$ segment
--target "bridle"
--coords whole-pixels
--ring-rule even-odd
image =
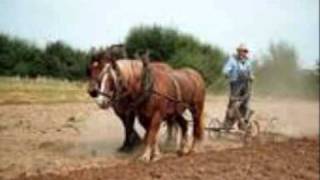
[[[126,96],[127,95],[123,94],[123,89],[121,78],[122,80],[121,75],[119,72],[117,74],[116,70],[114,70],[110,64],[105,64],[103,69],[99,74],[97,80],[99,89],[97,92],[98,94],[108,98],[110,103],[112,104]],[[115,87],[115,90],[113,90],[113,93],[109,93],[105,92],[105,88],[106,86],[105,84],[108,76],[111,76]]]

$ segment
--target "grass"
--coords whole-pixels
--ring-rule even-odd
[[[90,100],[86,92],[86,83],[77,81],[60,80],[45,78],[39,78],[35,79],[15,77],[0,77],[0,104],[11,104],[46,103],[73,102],[86,102]]]
[[[0,77],[0,104],[23,104],[46,103],[76,102],[90,102],[90,98],[86,92],[87,85],[85,82],[77,81],[60,80],[47,78],[39,78],[35,79],[15,77]],[[219,91],[215,90],[215,91],[209,87],[207,93],[215,96],[224,95],[228,95],[228,86],[226,86]],[[276,95],[267,93],[260,93],[256,91],[254,96],[265,97],[265,96],[282,97],[292,97],[292,94],[288,93],[286,95],[280,94]],[[296,98],[301,96],[306,100],[306,95],[302,96],[295,95]],[[312,97],[307,99],[315,99],[313,95]],[[319,93],[318,93],[316,97],[319,97]]]

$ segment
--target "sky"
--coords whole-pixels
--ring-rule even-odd
[[[285,41],[293,45],[299,54],[299,63],[305,68],[311,68],[319,58],[319,0],[218,0],[131,0],[0,0],[0,32],[26,39],[42,47],[51,41],[62,40],[74,47],[86,50],[94,46],[98,47],[123,42],[130,29],[134,26],[143,25],[159,25],[168,26],[193,35],[202,41],[222,48],[229,53],[233,53],[235,48],[241,43],[245,43],[249,47],[251,57],[257,57],[266,52],[270,43]]]

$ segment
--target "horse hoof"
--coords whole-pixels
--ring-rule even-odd
[[[177,152],[178,157],[179,156],[183,156],[185,154],[180,150],[178,151]]]
[[[161,155],[159,153],[158,155],[154,155],[151,160],[153,162],[155,162],[161,159]]]
[[[118,148],[117,151],[120,152],[125,152],[125,146],[122,146]]]
[[[134,150],[138,148],[142,145],[142,141],[141,140],[139,141],[135,141],[134,143],[130,144],[129,148],[130,147],[133,151]]]
[[[189,153],[184,150],[180,150],[178,151],[177,152],[178,156],[183,156],[188,154]]]
[[[139,157],[139,161],[146,163],[150,162],[151,160],[152,159],[148,156],[143,155]]]
[[[197,152],[195,150],[191,150],[186,154],[188,155],[195,154]]]
[[[116,150],[120,153],[129,153],[133,151],[133,148],[129,146],[122,146],[120,147]]]
[[[137,146],[141,145],[142,141],[141,137],[137,134],[134,134],[132,138],[129,142],[132,146]]]
[[[141,138],[138,136],[136,136],[131,142],[132,145],[135,146],[139,146],[142,142]]]

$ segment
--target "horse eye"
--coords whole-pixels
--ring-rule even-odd
[[[95,61],[92,65],[93,67],[97,67],[99,64],[99,63]]]

